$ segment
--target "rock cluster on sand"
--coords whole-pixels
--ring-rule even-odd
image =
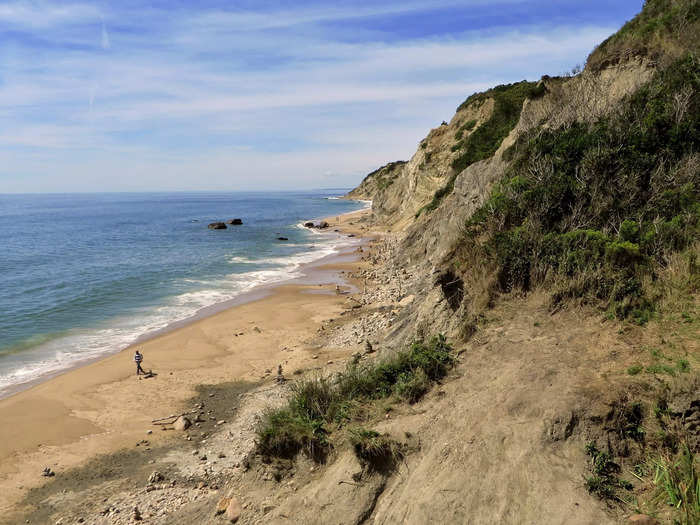
[[[173,425],[174,430],[179,430],[183,431],[188,429],[191,425],[191,423],[190,419],[184,416],[179,416]]]

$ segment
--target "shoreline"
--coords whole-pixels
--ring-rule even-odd
[[[183,319],[171,321],[164,327],[153,329],[137,336],[132,342],[121,348],[109,351],[100,355],[82,359],[77,363],[67,367],[49,371],[27,381],[0,388],[0,401],[11,397],[62,375],[120,353],[158,337],[187,326],[200,320],[237,306],[265,298],[277,287],[289,284],[306,284],[315,280],[306,272],[313,272],[328,264],[332,264],[348,250],[365,244],[361,236],[357,235],[358,242],[348,242],[338,247],[336,253],[323,255],[311,261],[299,264],[295,271],[300,272],[300,276],[282,278],[282,280],[259,284],[229,299],[200,308],[191,315]],[[330,222],[338,219],[343,224],[356,216],[361,216],[371,210],[371,206],[336,216],[318,219]],[[318,231],[319,235],[327,235],[334,232],[324,231]],[[344,233],[359,233],[349,231],[339,232],[339,237]],[[365,205],[372,201],[357,200]]]
[[[282,363],[287,371],[298,367],[312,358],[317,349],[309,346],[320,324],[347,308],[347,294],[336,294],[336,286],[358,290],[342,273],[359,267],[357,252],[369,239],[348,223],[369,213],[367,208],[341,215],[338,226],[344,234],[353,233],[363,243],[342,249],[337,253],[303,265],[302,277],[261,287],[236,298],[236,304],[224,306],[179,325],[162,330],[119,351],[62,372],[0,400],[0,417],[11,424],[0,429],[0,512],[14,509],[30,488],[41,486],[48,478],[41,477],[41,471],[47,466],[58,472],[81,465],[90,458],[122,449],[134,440],[143,439],[152,428],[151,420],[173,412],[195,392],[198,386],[236,380],[258,382],[270,377],[269,371]],[[136,380],[130,352],[135,346],[143,348],[145,369],[152,368],[158,375],[151,379]],[[154,431],[149,440],[161,445],[168,436]],[[324,349],[330,356],[349,349]]]

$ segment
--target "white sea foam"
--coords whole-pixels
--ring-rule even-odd
[[[172,297],[160,306],[149,309],[144,308],[127,316],[106,321],[104,327],[87,330],[74,330],[62,337],[44,343],[33,349],[21,352],[11,357],[11,362],[5,362],[0,375],[0,397],[15,387],[67,369],[101,356],[117,352],[132,344],[144,335],[166,328],[176,322],[184,321],[194,316],[203,309],[232,299],[257,287],[278,283],[301,276],[301,266],[338,252],[341,247],[357,244],[360,240],[343,237],[333,232],[323,232],[319,242],[293,245],[307,247],[307,251],[285,257],[278,257],[256,260],[241,256],[230,257],[229,262],[255,264],[260,268],[253,271],[230,274],[219,280],[182,279],[187,283],[200,285],[203,289],[190,291]],[[157,369],[158,363],[146,362],[146,367]]]
[[[229,263],[240,264],[254,264],[258,262],[258,261],[249,258],[244,256],[233,256],[228,259]]]

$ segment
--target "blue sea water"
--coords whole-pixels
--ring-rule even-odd
[[[25,383],[93,358],[118,351],[144,335],[193,316],[203,308],[227,301],[257,286],[295,278],[300,265],[331,254],[349,240],[333,232],[320,233],[301,227],[300,222],[349,212],[364,207],[364,203],[330,198],[343,192],[338,190],[312,192],[87,194],[0,195],[0,394]],[[233,218],[241,218],[245,224],[218,231],[207,229],[208,223]]]

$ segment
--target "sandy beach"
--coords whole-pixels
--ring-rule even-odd
[[[324,321],[337,317],[348,308],[348,296],[337,293],[336,286],[343,273],[357,268],[360,263],[356,246],[323,263],[306,269],[306,280],[279,285],[253,297],[252,301],[223,310],[137,344],[144,356],[143,367],[158,374],[150,379],[137,378],[133,361],[134,347],[59,375],[0,401],[0,500],[0,514],[4,515],[17,506],[29,489],[42,485],[47,480],[41,473],[47,466],[58,474],[98,455],[114,452],[147,437],[153,446],[166,443],[173,433],[160,431],[150,421],[178,412],[195,394],[198,385],[238,381],[253,383],[273,381],[279,364],[289,376],[298,368],[348,355],[354,348],[320,348],[310,343]],[[331,227],[360,236],[361,231],[351,223],[370,211],[361,211],[330,219]],[[346,281],[341,285],[349,290],[352,284]]]

